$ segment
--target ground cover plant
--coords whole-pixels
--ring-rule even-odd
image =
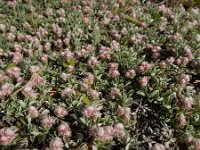
[[[170,5],[163,3],[153,3],[146,1],[141,2],[136,0],[51,0],[13,0],[11,1],[0,1],[0,149],[12,149],[21,150],[25,149],[52,150],[97,150],[184,150],[191,149],[200,150],[200,93],[200,8],[185,8],[182,4]]]

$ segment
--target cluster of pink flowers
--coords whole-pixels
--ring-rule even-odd
[[[12,84],[6,83],[2,85],[0,89],[0,98],[8,96],[13,92],[14,88]]]
[[[17,67],[10,67],[12,68],[8,68],[6,71],[7,75],[10,77],[16,78],[20,77],[21,73],[21,69]]]
[[[157,61],[161,59],[161,53],[160,55],[161,49],[161,47],[159,46],[154,46],[151,44],[147,44],[147,48],[151,50],[152,54],[151,56],[152,60]]]
[[[60,106],[56,106],[54,110],[54,114],[58,117],[64,117],[69,114],[68,113],[68,112],[64,107]]]
[[[85,78],[83,78],[83,82],[86,84],[93,84],[95,79],[94,75],[91,73],[87,72],[86,74],[85,72]]]
[[[128,107],[124,107],[118,106],[117,113],[117,115],[125,120],[129,120],[130,118],[131,113],[131,109]]]
[[[91,89],[90,88],[87,92],[89,96],[90,96],[94,99],[100,98],[98,97],[102,94],[101,93],[95,90]]]
[[[57,129],[59,134],[62,136],[66,137],[70,137],[71,135],[71,130],[68,123],[64,122],[65,123],[61,123],[58,127],[58,129]]]
[[[111,53],[110,55],[111,51],[110,53],[110,48],[103,46],[101,46],[99,52],[99,57],[103,59],[109,59],[107,60],[111,59]]]
[[[65,97],[71,96],[76,94],[75,90],[70,87],[68,87],[64,89],[61,94],[62,98],[67,98]]]
[[[112,62],[113,63],[109,63],[109,75],[113,76],[113,77],[121,75],[120,74],[120,72],[118,70],[119,64],[118,63]]]
[[[63,146],[64,148],[64,143],[63,143],[61,138],[55,137],[57,138],[52,139],[50,142],[50,147],[49,145],[50,150],[64,150]]]
[[[148,39],[148,36],[146,35],[138,34],[138,33],[134,35],[130,38],[130,40],[132,43],[136,42],[137,43]]]
[[[184,97],[181,101],[181,106],[186,109],[189,110],[191,110],[193,108],[194,104],[194,99],[191,97]]]
[[[42,119],[41,123],[43,128],[48,129],[50,129],[55,123],[55,119],[54,119],[51,117],[46,117]]]
[[[116,41],[115,40],[111,41],[111,44],[110,45],[111,49],[116,50],[118,50],[120,48],[120,44]]]
[[[115,99],[120,93],[120,89],[116,88],[111,88],[111,90],[110,94],[112,99]]]
[[[148,86],[147,85],[149,81],[149,77],[145,76],[144,77],[140,77],[139,80],[139,85],[142,87]]]
[[[95,120],[99,117],[101,117],[101,113],[99,112],[99,108],[92,106],[86,106],[83,111],[82,114],[87,117],[91,118]]]
[[[91,127],[89,132],[91,136],[92,136],[96,139],[95,140],[105,141],[110,140],[114,137],[122,138],[126,135],[124,127],[122,123],[117,123],[119,124],[115,124],[114,126],[102,126],[104,127],[93,126]]]
[[[30,84],[26,84],[22,89],[22,94],[23,92],[24,96],[34,98],[32,99],[36,99],[38,95],[39,94],[35,92],[35,91]]]
[[[99,60],[98,62],[97,58],[93,57],[91,57],[88,61],[87,63],[89,67],[93,67],[98,65],[99,64]]]
[[[185,126],[189,123],[188,122],[185,115],[182,113],[181,112],[177,118],[177,125],[180,126]]]
[[[129,69],[125,74],[126,77],[130,78],[134,78],[136,75],[136,71],[133,69]]]
[[[74,55],[69,49],[65,49],[62,53],[61,51],[61,56],[67,60],[70,60],[73,56]]]
[[[152,65],[145,61],[144,60],[138,68],[139,72],[144,72],[148,70],[152,67]]]
[[[190,80],[190,79],[189,75],[182,75],[179,81],[179,84],[180,82],[181,86],[184,86],[188,84]]]
[[[42,77],[38,75],[35,75],[32,80],[31,80],[29,84],[33,87],[35,87],[37,85],[42,85],[46,84],[46,80]]]
[[[28,114],[30,118],[37,118],[39,115],[39,113],[36,107],[32,106],[31,105],[28,109]]]
[[[16,135],[13,129],[11,128],[5,128],[7,127],[0,129],[0,145],[9,145],[16,137]]]

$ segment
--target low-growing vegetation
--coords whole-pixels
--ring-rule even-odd
[[[0,1],[0,149],[12,149],[21,150],[25,149],[52,150],[97,150],[185,150],[189,149],[200,150],[200,43],[200,8],[186,8],[183,4],[169,5],[162,3],[142,2],[135,0],[23,0],[10,0],[8,1]]]

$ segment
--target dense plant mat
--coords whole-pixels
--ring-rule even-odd
[[[61,150],[97,150],[173,150],[200,149],[200,73],[200,10],[196,8],[186,8],[181,5],[166,5],[162,3],[145,3],[135,0],[37,0],[14,0],[10,1],[0,1],[0,145],[0,149]]]

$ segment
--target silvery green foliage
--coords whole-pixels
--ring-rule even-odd
[[[0,141],[1,149],[48,149],[52,150],[73,149],[131,149],[175,149],[179,147],[181,150],[187,147],[199,150],[199,119],[200,49],[199,39],[200,31],[200,12],[198,8],[185,9],[182,5],[168,6],[161,3],[155,4],[149,2],[141,3],[135,0],[72,0],[43,1],[35,0],[14,0],[12,1],[0,1],[0,129]]]

